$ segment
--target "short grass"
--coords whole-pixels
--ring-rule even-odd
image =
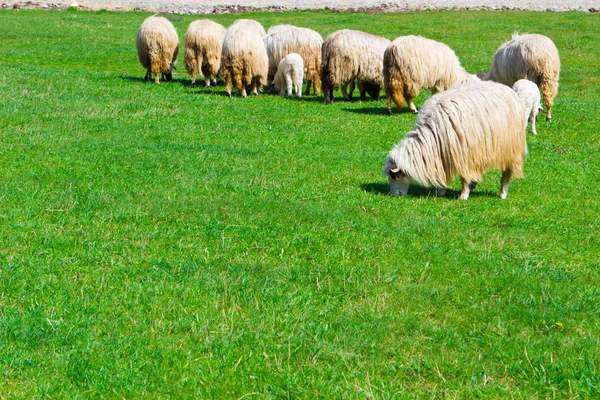
[[[223,87],[192,89],[181,61],[173,83],[146,83],[136,57],[135,36],[144,13],[0,11],[0,397],[5,398],[325,398],[487,397],[496,398],[600,397],[600,203],[598,192],[600,185],[600,15],[578,13],[478,12],[428,12],[376,15],[319,11],[210,16],[224,26],[241,17],[256,18],[266,27],[284,22],[312,28],[324,35],[341,28],[359,29],[390,38],[414,33],[442,41],[454,48],[467,70],[486,71],[496,48],[516,31],[547,34],[558,45],[563,63],[552,124],[538,119],[538,137],[530,136],[524,179],[513,181],[506,202],[498,198],[500,172],[490,171],[467,202],[458,201],[458,181],[447,198],[435,198],[431,189],[413,188],[407,197],[392,198],[380,173],[386,153],[413,125],[416,117],[402,110],[387,118],[384,101],[345,102],[338,99],[328,107],[315,96],[289,100],[269,94],[246,98],[226,98]],[[196,15],[174,22],[181,38]],[[419,107],[430,94],[424,92],[416,102]]]

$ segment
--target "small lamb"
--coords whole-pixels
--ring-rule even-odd
[[[512,87],[524,104],[525,108],[525,114],[526,116],[525,125],[527,125],[527,118],[531,124],[531,131],[533,135],[537,135],[536,128],[536,120],[538,112],[542,110],[541,105],[541,99],[538,87],[534,82],[526,79],[519,79]]]
[[[273,82],[275,89],[280,95],[284,96],[287,88],[287,95],[290,99],[292,96],[293,86],[297,95],[300,99],[302,95],[302,87],[304,75],[304,63],[302,57],[296,53],[290,53],[280,61]]]

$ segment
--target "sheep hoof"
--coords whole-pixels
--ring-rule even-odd
[[[548,117],[547,115],[546,120],[547,122],[551,122],[551,117]]]
[[[231,97],[231,93],[230,92],[226,92],[226,96],[229,97]]]
[[[418,110],[416,109],[412,110],[410,110],[412,113],[416,115],[417,113],[418,115]]]
[[[192,88],[196,88],[196,86],[195,82],[192,82],[191,85]]]
[[[386,111],[386,115],[390,116],[391,114],[392,116],[392,112],[391,108],[388,108]]]

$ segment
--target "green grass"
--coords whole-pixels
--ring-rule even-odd
[[[181,59],[172,83],[143,83],[144,72],[137,60],[134,36],[147,13],[0,11],[0,398],[315,398],[503,398],[600,397],[600,200],[600,148],[600,15],[579,13],[481,12],[429,12],[377,15],[322,12],[263,13],[210,16],[225,26],[242,16],[259,20],[266,27],[283,22],[313,28],[324,35],[341,28],[361,29],[388,38],[417,33],[450,44],[469,71],[486,71],[496,48],[516,31],[546,34],[554,40],[562,57],[561,79],[551,124],[538,120],[538,137],[530,136],[524,179],[512,181],[507,201],[498,199],[500,172],[490,171],[467,202],[458,201],[458,180],[447,198],[436,198],[432,189],[412,188],[407,197],[392,198],[380,172],[387,153],[415,123],[414,115],[399,111],[387,118],[384,101],[344,102],[339,97],[328,107],[321,97],[307,96],[300,100],[263,94],[245,99],[224,97],[224,86],[192,90]],[[173,22],[182,39],[188,24],[200,15]],[[430,94],[424,92],[415,102],[419,107]]]

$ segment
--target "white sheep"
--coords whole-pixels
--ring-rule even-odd
[[[290,53],[280,61],[278,68],[273,81],[275,89],[281,96],[285,95],[287,88],[287,96],[292,98],[292,90],[294,86],[296,94],[299,98],[302,96],[302,87],[304,72],[304,64],[303,59],[298,53]]]
[[[144,80],[152,79],[152,74],[154,74],[155,82],[159,84],[159,74],[162,73],[167,81],[172,79],[172,70],[176,68],[176,63],[179,47],[179,39],[176,30],[170,21],[163,17],[151,16],[144,20],[137,33],[136,44],[139,61],[146,70],[146,74]]]
[[[235,25],[240,26],[244,26],[255,31],[256,33],[262,37],[266,35],[266,32],[263,26],[258,21],[250,19],[238,19],[240,20],[235,20],[232,26]]]
[[[490,80],[510,86],[520,79],[527,79],[537,84],[542,92],[547,114],[546,121],[551,120],[551,112],[558,89],[558,83],[560,71],[560,61],[558,49],[550,38],[537,34],[531,34],[519,35],[515,33],[510,41],[503,44],[495,53],[491,67],[488,73],[479,74],[482,80]]]
[[[400,143],[396,144],[387,157],[383,172],[388,178],[392,195],[406,194],[410,183],[439,188],[438,194],[442,196],[456,173],[460,176],[462,184],[460,199],[466,200],[487,169],[496,168],[502,171],[500,197],[505,200],[511,177],[523,177],[523,159],[528,150],[525,139],[524,108],[517,94],[510,87],[492,82],[479,82],[461,85],[431,97],[422,107],[413,130]]]
[[[525,123],[527,126],[527,120],[530,121],[532,134],[537,136],[536,127],[536,118],[541,108],[541,102],[539,90],[536,84],[526,79],[520,79],[512,87],[522,101],[525,108]]]
[[[258,91],[266,82],[268,67],[268,59],[265,46],[262,37],[259,33],[256,25],[248,20],[239,20],[228,28],[223,41],[223,46],[221,56],[221,68],[220,72],[225,82],[227,96],[230,96],[233,85],[237,88],[239,94],[246,98],[248,90],[257,95]]]
[[[416,114],[417,110],[413,102],[423,88],[429,90],[434,94],[473,80],[478,81],[477,77],[468,73],[461,65],[459,59],[451,48],[445,44],[419,36],[410,35],[397,38],[385,49],[383,60],[383,77],[385,91],[387,99],[387,114],[391,115],[391,100],[395,103],[397,107],[402,108],[406,99],[410,111]]]
[[[185,35],[184,48],[184,60],[186,68],[191,77],[192,88],[196,86],[196,74],[200,69],[205,79],[206,88],[211,86],[211,77],[214,78],[213,83],[216,84],[216,76],[220,68],[222,46],[226,28],[219,24],[210,20],[205,19],[193,21],[189,26]]]
[[[291,53],[298,53],[302,58],[304,62],[304,76],[307,83],[306,94],[310,94],[310,86],[314,87],[314,94],[319,95],[321,88],[320,72],[321,64],[321,49],[323,42],[321,35],[314,30],[288,25],[277,25],[269,28],[268,33],[263,37],[269,59],[269,69],[267,81],[271,82],[277,70],[280,61],[287,55]]]
[[[345,29],[333,32],[325,40],[322,47],[321,80],[326,103],[330,104],[333,99],[333,91],[335,87],[340,86],[345,100],[351,100],[355,83],[359,86],[361,99],[365,99],[365,91],[379,101],[380,91],[383,85],[383,77],[382,73],[383,63],[383,54],[386,48],[391,42],[386,38],[359,31]],[[349,84],[350,90],[346,91]]]

